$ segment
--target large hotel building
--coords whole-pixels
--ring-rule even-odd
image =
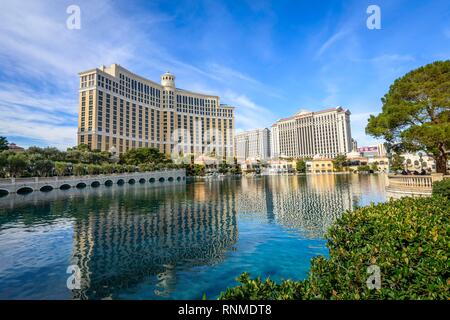
[[[235,143],[235,154],[238,161],[250,159],[255,160],[269,160],[270,156],[271,143],[270,142],[270,130],[266,128],[262,129],[257,129],[243,132],[236,134],[234,139]]]
[[[272,157],[291,157],[295,158],[312,157],[319,155],[323,157],[333,158],[340,154],[346,154],[352,150],[352,141],[350,125],[350,111],[346,110],[341,107],[337,107],[316,112],[302,111],[291,117],[279,120],[271,127],[272,143]]]
[[[92,149],[122,153],[133,148],[144,147],[154,147],[167,154],[175,153],[187,155],[213,154],[219,157],[225,157],[229,158],[233,156],[234,107],[220,104],[219,96],[215,96],[192,92],[176,88],[174,75],[168,72],[162,75],[160,84],[136,75],[117,64],[113,64],[109,67],[104,66],[80,73],[78,136],[78,144],[86,144]]]

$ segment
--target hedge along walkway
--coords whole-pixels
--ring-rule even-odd
[[[319,257],[312,259],[311,268],[307,279],[303,281],[287,281],[277,284],[270,280],[253,279],[247,274],[240,275],[241,286],[229,289],[220,295],[219,299],[400,299],[450,299],[450,265],[449,261],[450,247],[450,200],[444,197],[435,196],[427,198],[403,198],[399,200],[392,200],[384,204],[372,205],[346,213],[331,227],[326,236],[330,253],[329,258]],[[367,270],[372,264],[379,267],[381,278],[381,289],[370,289],[366,282],[371,275]]]

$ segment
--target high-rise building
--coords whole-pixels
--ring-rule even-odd
[[[351,151],[352,147],[352,143],[350,123],[350,111],[346,110],[341,107],[338,107],[316,112],[302,111],[291,117],[282,119],[276,122],[272,127],[272,151],[273,157],[291,157],[296,158],[320,156],[332,158],[340,154],[345,154]]]
[[[352,147],[351,151],[357,150],[358,146],[358,144],[356,140],[352,138],[351,143],[352,141]]]
[[[192,92],[176,88],[174,75],[168,72],[162,75],[160,84],[136,75],[117,64],[113,64],[109,67],[104,66],[80,73],[78,136],[78,144],[86,144],[92,149],[122,153],[133,148],[144,147],[154,147],[167,154],[174,153],[188,155],[212,154],[218,157],[232,157],[234,153],[233,147],[234,129],[234,107],[220,104],[220,98],[216,96]]]
[[[235,154],[237,159],[240,160],[254,159],[257,160],[266,160],[270,158],[270,152],[271,146],[270,137],[270,130],[266,128],[262,129],[258,129],[249,131],[242,132],[235,135]]]

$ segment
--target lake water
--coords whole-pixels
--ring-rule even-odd
[[[314,176],[273,176],[190,183],[184,186],[154,188],[147,185],[132,185],[53,191],[46,193],[37,192],[22,196],[18,195],[0,198],[0,299],[201,299],[204,293],[208,299],[214,299],[226,288],[237,284],[235,278],[245,271],[277,280],[306,278],[311,258],[319,255],[328,255],[323,236],[329,226],[345,211],[374,202],[386,201],[385,177],[381,175],[318,175]],[[68,290],[68,266],[80,271],[79,282],[69,282],[79,284],[81,289]]]

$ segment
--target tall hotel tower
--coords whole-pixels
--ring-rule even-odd
[[[175,76],[168,72],[161,76],[161,85],[134,74],[117,64],[113,64],[109,67],[101,67],[80,73],[78,136],[78,144],[86,144],[92,149],[122,153],[133,148],[146,147],[154,147],[167,154],[173,152],[196,155],[205,154],[213,154],[219,157],[232,157],[234,152],[233,148],[234,130],[234,107],[220,104],[219,97],[182,90],[175,87]]]
[[[258,160],[268,160],[270,157],[270,130],[266,128],[262,129],[257,129],[249,131],[242,132],[235,135],[235,153],[237,160],[245,160],[249,159]]]
[[[346,154],[352,150],[352,141],[350,123],[350,111],[339,107],[315,112],[302,111],[291,117],[279,120],[271,127],[272,143],[272,157],[291,157],[295,158],[312,157],[319,155],[325,157],[333,158],[340,154]]]

